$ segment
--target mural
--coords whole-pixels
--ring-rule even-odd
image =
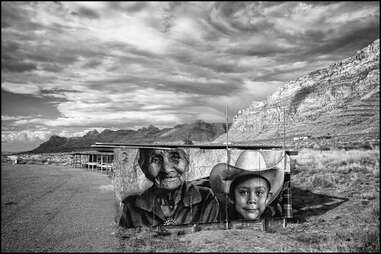
[[[267,218],[292,218],[290,182],[290,156],[284,150],[251,150],[231,149],[227,151],[222,149],[176,148],[115,148],[116,168],[114,180],[115,193],[120,203],[119,225],[126,228],[168,226],[215,224],[231,223],[237,221],[261,221]]]

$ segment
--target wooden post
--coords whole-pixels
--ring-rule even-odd
[[[285,115],[286,111],[285,113],[285,108],[284,106],[283,112],[284,112],[283,127],[283,148],[285,151]]]
[[[283,171],[285,171],[287,166],[287,154],[285,149],[284,151],[284,155],[283,153],[284,159]],[[283,219],[283,228],[285,228],[287,224],[287,219],[285,216]],[[290,169],[290,176],[291,174],[291,168]],[[292,186],[288,186],[289,189]],[[291,165],[289,166],[291,167]],[[290,162],[291,164],[291,161]],[[283,193],[282,194],[283,196]]]
[[[91,163],[92,161],[91,166],[91,172],[95,171],[94,170],[94,154],[92,154],[91,157]]]
[[[103,171],[103,154],[101,154],[101,169],[100,167],[102,173]]]
[[[107,155],[107,165],[110,165],[110,155]],[[108,172],[112,170],[111,169],[109,166],[107,169],[107,173],[110,173]]]
[[[225,111],[226,117],[226,153],[227,159],[226,166],[228,170],[229,160],[229,151],[228,144],[229,140],[228,131],[228,106],[226,103],[226,113]],[[227,230],[229,226],[228,215],[228,210],[227,206],[228,202],[228,196],[225,192],[225,211],[226,215],[225,230]]]

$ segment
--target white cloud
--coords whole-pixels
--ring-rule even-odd
[[[182,17],[178,17],[180,18],[177,18],[175,23],[171,28],[169,34],[172,38],[177,39],[181,41],[188,42],[196,42],[202,43],[204,34],[202,27],[194,19],[190,18]]]
[[[39,95],[40,93],[40,89],[37,85],[28,83],[26,84],[9,82],[5,81],[6,82],[2,82],[1,87],[6,91],[19,94],[26,94]]]
[[[92,128],[87,128],[83,130],[79,131],[72,130],[68,129],[63,130],[57,134],[58,136],[67,137],[82,137],[88,133],[90,131],[97,130],[100,134],[106,128],[102,127],[94,127]]]
[[[53,120],[49,119],[37,118],[29,120],[19,120],[14,122],[14,126],[20,126],[30,124],[36,124],[49,126],[54,127],[94,126],[99,125],[103,125],[112,123],[114,125],[130,124],[134,122],[142,122],[160,124],[166,123],[170,122],[175,124],[181,121],[175,114],[172,114],[167,112],[147,111],[140,111],[118,112],[111,113],[109,112],[96,112],[92,113],[80,112],[75,112],[71,113],[69,117],[59,117]]]
[[[77,12],[81,8],[86,8],[90,10],[95,11],[99,14],[100,18],[98,19],[88,19],[79,17],[77,27],[79,28],[86,27],[86,31],[77,34],[82,38],[92,38],[100,42],[122,42],[127,43],[141,49],[154,52],[163,52],[167,46],[168,42],[159,31],[146,24],[145,18],[147,17],[136,15],[131,15],[127,12],[117,11],[108,8],[108,3],[99,2],[99,3],[86,2],[82,3],[68,2],[65,4],[66,8]],[[156,16],[161,14],[161,10],[152,8],[151,13],[147,13],[151,16]]]
[[[29,142],[44,141],[49,138],[52,134],[52,132],[51,131],[39,130],[17,130],[19,131],[13,130],[15,131],[2,131],[1,135],[2,139],[2,143],[22,142],[26,143]]]
[[[29,119],[33,117],[31,116],[23,116],[19,115],[15,116],[3,115],[1,115],[1,120],[4,121],[13,121],[18,120]]]
[[[337,12],[336,15],[331,16],[326,19],[326,22],[338,25],[344,24],[356,21],[360,21],[360,22],[364,19],[366,19],[372,16],[379,15],[379,9],[375,8],[370,8],[366,6],[364,6],[357,9],[353,10],[349,12]]]

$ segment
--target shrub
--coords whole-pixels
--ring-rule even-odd
[[[317,188],[321,187],[322,188],[326,188],[333,187],[337,184],[339,179],[336,177],[330,174],[328,175],[316,175],[312,176],[312,187]]]
[[[380,249],[380,241],[379,230],[375,229],[377,230],[372,230],[360,236],[360,245],[355,247],[354,252],[375,252],[379,253]]]
[[[326,251],[333,252],[379,252],[380,248],[379,229],[374,227],[370,229],[366,228],[365,230],[358,227],[356,230],[352,231],[345,230],[343,231],[337,231],[333,233],[328,236],[326,241],[321,241],[317,247],[318,251],[328,252]]]

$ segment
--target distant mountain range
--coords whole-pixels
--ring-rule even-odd
[[[168,128],[160,129],[151,125],[149,127],[136,130],[117,130],[115,131],[107,129],[104,130],[100,133],[96,130],[91,131],[82,137],[62,137],[55,135],[50,137],[49,140],[43,143],[39,147],[29,152],[34,153],[69,152],[72,151],[88,150],[96,142],[125,143],[147,144],[152,143],[172,143],[183,144],[186,142],[192,142],[203,143],[212,141],[217,137],[226,132],[226,123],[209,123],[199,120],[189,124],[185,124],[177,125],[172,128]]]

